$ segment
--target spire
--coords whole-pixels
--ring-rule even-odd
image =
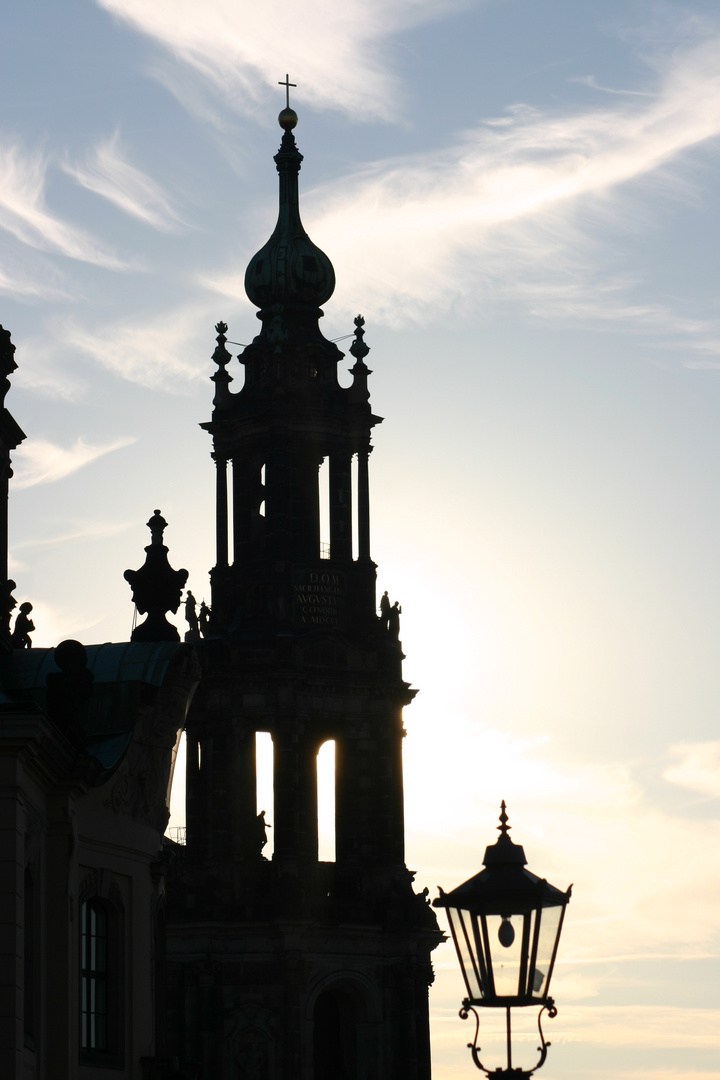
[[[293,130],[297,123],[297,114],[289,106],[289,80],[286,75],[287,105],[279,114],[278,121],[284,132],[279,150],[274,158],[279,176],[279,212],[276,227],[269,240],[251,259],[245,275],[245,291],[252,303],[260,309],[259,317],[264,323],[281,315],[288,309],[317,309],[331,297],[335,287],[335,276],[331,260],[310,239],[302,224],[299,211],[298,176],[303,158],[296,145]]]

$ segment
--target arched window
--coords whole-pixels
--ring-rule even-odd
[[[325,457],[319,467],[318,472],[319,520],[320,559],[329,559],[331,555],[330,538],[330,505],[329,498],[330,469],[329,458]]]
[[[321,745],[317,757],[317,801],[318,823],[318,860],[326,862],[334,862],[336,858],[336,822],[335,799],[335,740],[328,740]]]
[[[80,915],[81,977],[81,1049],[83,1059],[87,1061],[102,1059],[117,1061],[121,1048],[121,985],[120,918],[118,910],[106,900],[97,896],[90,896],[81,904]]]
[[[262,813],[267,815],[269,820],[265,820],[265,831],[264,835],[266,842],[260,849],[260,854],[267,859],[272,859],[274,851],[274,832],[273,828],[274,820],[274,749],[272,737],[268,732],[257,731],[256,736],[256,812],[259,824]],[[260,829],[260,839],[262,839],[262,829]]]

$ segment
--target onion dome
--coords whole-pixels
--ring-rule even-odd
[[[289,107],[281,111],[277,120],[284,131],[279,152],[274,156],[279,176],[279,215],[275,229],[269,240],[251,259],[245,274],[245,291],[251,302],[261,310],[276,304],[317,308],[329,299],[335,289],[335,275],[331,260],[309,238],[299,217],[298,176],[303,156],[297,148],[292,130],[297,122],[297,114]]]

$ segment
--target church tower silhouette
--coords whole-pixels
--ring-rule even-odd
[[[278,116],[284,134],[275,160],[279,177],[279,217],[270,239],[250,260],[244,281],[248,297],[258,309],[261,331],[241,355],[244,385],[233,392],[226,324],[218,323],[213,419],[202,425],[212,436],[217,477],[217,558],[211,574],[212,605],[200,651],[204,673],[187,721],[187,845],[174,848],[167,907],[167,1054],[178,1058],[185,1075],[236,1080],[429,1080],[428,988],[433,979],[430,953],[443,938],[425,896],[416,894],[405,862],[402,754],[403,708],[416,694],[403,679],[398,610],[385,599],[377,616],[376,569],[370,553],[368,462],[372,427],[382,421],[370,410],[363,319],[355,319],[350,386],[340,386],[336,367],[344,354],[320,332],[321,307],[333,294],[335,279],[331,261],[306,235],[299,214],[298,176],[302,160],[292,133],[298,118],[289,105]],[[326,741],[335,743],[335,860],[318,859],[317,757]],[[270,733],[273,750],[273,805],[261,810],[256,801],[256,734]],[[267,825],[272,825],[273,857],[265,857]]]

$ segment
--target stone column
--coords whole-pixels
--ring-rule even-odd
[[[358,559],[370,559],[370,533],[369,510],[369,483],[368,468],[369,450],[365,449],[358,452],[358,486],[357,503],[358,525]]]
[[[227,478],[227,459],[222,455],[216,452],[213,456],[216,462],[216,542],[217,548],[216,561],[218,568],[225,568],[228,564],[228,501]]]
[[[331,559],[351,560],[352,556],[352,518],[351,495],[351,455],[346,452],[332,452],[330,456],[330,517]]]

